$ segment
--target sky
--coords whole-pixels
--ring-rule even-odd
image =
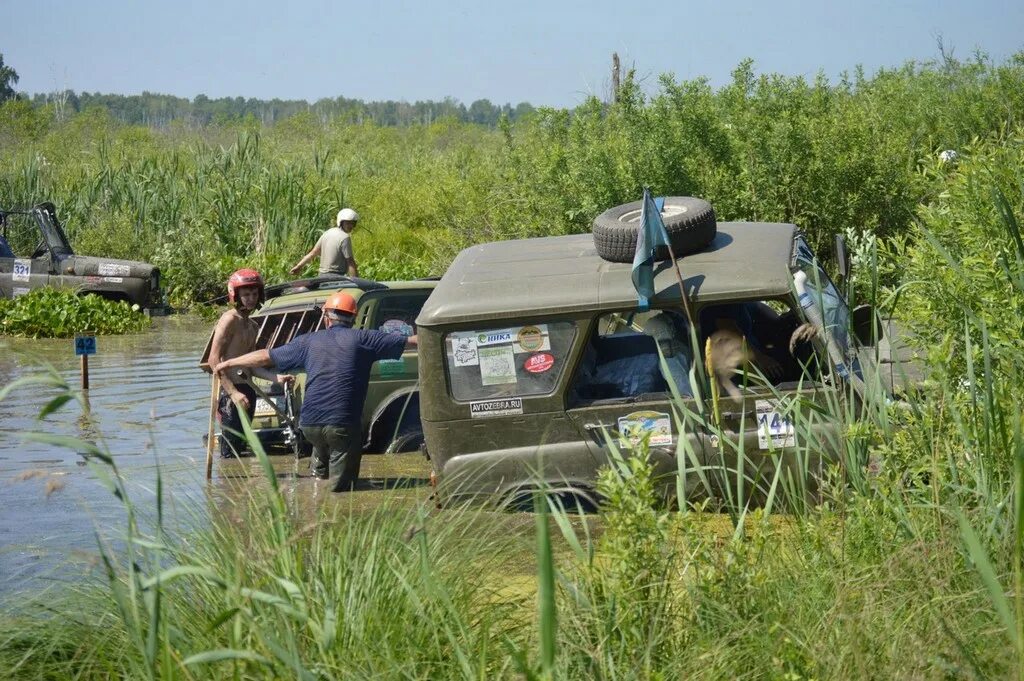
[[[131,94],[147,91],[193,98],[197,95],[315,100],[340,96],[365,100],[440,100],[450,96],[468,105],[476,99],[571,108],[590,95],[608,96],[612,53],[618,52],[624,68],[635,68],[647,91],[656,91],[658,75],[671,72],[677,81],[706,76],[715,87],[728,83],[732,71],[744,58],[754,59],[756,72],[813,78],[819,71],[832,79],[861,65],[869,75],[881,68],[940,58],[939,41],[958,59],[968,59],[979,49],[998,63],[1024,49],[1024,0],[849,0],[845,2],[782,0],[545,1],[383,0],[197,1],[189,0],[0,0],[0,55],[21,77],[15,89],[32,94],[62,90]]]

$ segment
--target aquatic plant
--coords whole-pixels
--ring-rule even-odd
[[[111,335],[141,332],[150,326],[151,320],[138,307],[124,302],[108,300],[96,295],[80,295],[73,291],[65,289],[39,288],[13,299],[0,299],[0,335],[6,335],[39,338],[70,338],[77,334],[100,335]]]

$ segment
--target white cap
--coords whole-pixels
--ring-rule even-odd
[[[359,218],[358,214],[352,209],[348,208],[344,208],[338,212],[336,220],[336,225],[340,225],[341,223],[346,221],[357,222]]]

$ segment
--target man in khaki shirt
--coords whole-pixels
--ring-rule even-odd
[[[355,211],[349,208],[344,208],[337,213],[336,226],[325,231],[316,244],[295,266],[290,269],[290,274],[297,274],[316,256],[320,256],[319,274],[346,274],[353,277],[358,276],[358,267],[354,256],[350,234],[355,230],[359,216]]]

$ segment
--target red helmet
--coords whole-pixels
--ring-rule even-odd
[[[227,285],[228,291],[228,302],[234,304],[237,300],[237,293],[239,289],[247,287],[256,287],[258,290],[258,297],[261,304],[265,299],[265,285],[260,273],[255,270],[247,269],[240,269],[232,274],[229,278]]]

